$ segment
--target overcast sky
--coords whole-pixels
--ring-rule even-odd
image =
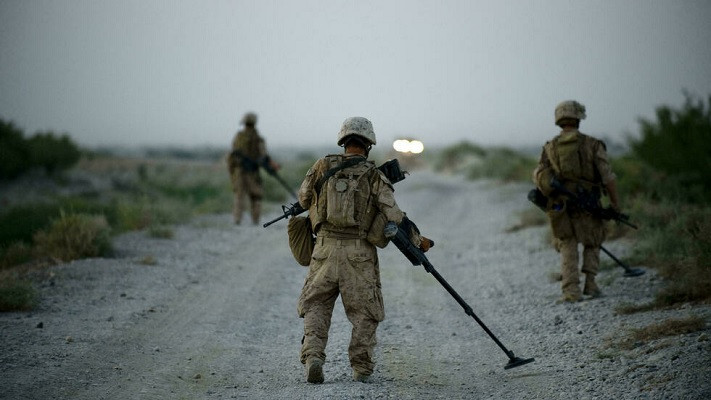
[[[637,132],[637,117],[651,117],[660,104],[682,105],[682,88],[707,99],[711,92],[711,1],[641,0],[557,1],[339,1],[198,1],[0,0],[0,118],[13,121],[29,134],[42,129],[68,133],[86,147],[120,144],[157,145],[228,145],[245,111],[256,111],[268,145],[327,144],[334,142],[342,120],[353,115],[371,118],[382,146],[398,136],[418,137],[428,144],[450,144],[465,138],[481,144],[539,145],[558,132],[553,123],[553,109],[560,100],[578,99],[589,111],[581,131],[622,141],[626,132]]]

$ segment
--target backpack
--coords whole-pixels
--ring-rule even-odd
[[[327,205],[326,210],[326,220],[335,227],[344,228],[356,227],[360,225],[361,216],[355,214],[364,212],[370,194],[369,173],[374,168],[365,164],[339,171],[326,181],[325,192]]]

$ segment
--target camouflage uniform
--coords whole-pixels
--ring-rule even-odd
[[[549,197],[547,211],[555,241],[556,249],[561,253],[561,267],[563,300],[572,301],[581,299],[581,291],[579,285],[578,258],[578,242],[583,244],[582,272],[586,274],[586,278],[584,294],[599,295],[599,290],[595,282],[595,276],[598,272],[600,247],[605,237],[605,226],[604,222],[566,202],[565,197],[558,194],[550,187],[550,178],[555,177],[571,192],[576,193],[581,190],[601,196],[605,193],[605,187],[616,179],[607,158],[605,143],[582,133],[577,129],[568,128],[561,131],[559,135],[545,144],[537,167],[533,173],[533,180],[541,191]],[[584,106],[574,103],[582,107],[582,113],[577,120],[585,118]],[[565,116],[556,115],[556,123]]]
[[[263,195],[262,183],[257,162],[267,156],[264,139],[260,136],[253,124],[246,124],[244,128],[235,135],[232,144],[232,152],[228,160],[228,168],[234,193],[233,217],[235,223],[239,224],[246,207],[246,198],[249,198],[251,205],[251,217],[254,224],[258,224],[261,211],[261,202]],[[248,113],[243,121],[252,121]],[[235,156],[235,152],[239,152],[241,156]],[[256,116],[254,116],[254,123],[256,123]]]
[[[312,360],[318,360],[319,369],[326,357],[325,351],[332,313],[336,299],[340,293],[346,314],[353,327],[348,353],[355,376],[367,377],[372,374],[374,366],[373,353],[376,342],[376,328],[384,316],[378,258],[375,246],[365,239],[377,213],[382,213],[388,221],[400,223],[404,216],[394,199],[392,183],[369,161],[359,155],[346,154],[327,156],[317,161],[308,172],[299,190],[299,203],[308,210],[314,231],[317,236],[308,273],[298,303],[298,315],[304,319],[304,332],[301,351],[301,362],[308,365]],[[348,176],[355,193],[352,210],[353,220],[349,223],[335,225],[328,213],[337,214],[337,209],[350,201],[338,201],[339,190],[345,190],[345,186],[340,187],[336,175],[324,183],[319,193],[317,186],[326,171],[353,157],[358,157],[363,161],[342,170],[339,176]]]

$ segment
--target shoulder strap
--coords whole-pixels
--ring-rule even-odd
[[[326,171],[322,177],[315,183],[315,188],[317,195],[319,195],[323,185],[327,180],[338,172],[346,168],[351,167],[366,161],[365,157],[358,156],[356,157],[350,158],[342,162],[341,164]]]

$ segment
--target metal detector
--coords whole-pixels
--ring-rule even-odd
[[[624,277],[634,277],[642,275],[646,272],[642,269],[638,268],[631,268],[617,258],[610,252],[605,248],[601,244],[600,249],[611,258],[619,265],[625,270]]]
[[[432,274],[437,280],[455,299],[463,308],[466,314],[472,317],[507,355],[509,361],[503,368],[508,369],[520,366],[534,361],[534,357],[525,359],[515,356],[513,352],[505,347],[502,343],[477,316],[472,309],[436,270],[424,254],[422,250],[414,246],[409,240],[409,236],[402,228],[391,222],[385,226],[385,236],[389,238],[408,259],[414,265],[422,265],[428,273]],[[415,226],[410,222],[411,226]],[[400,224],[406,226],[408,224]]]

